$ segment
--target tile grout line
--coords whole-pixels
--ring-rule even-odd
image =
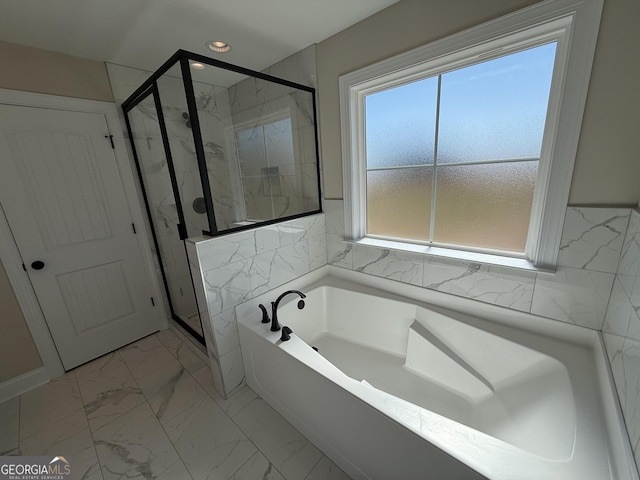
[[[104,480],[105,475],[104,474],[103,466],[97,453],[96,443],[93,435],[93,431],[89,422],[85,407],[85,402],[80,386],[80,382],[75,372],[72,372],[76,385],[82,406],[82,411],[84,415],[85,420],[87,424],[87,428],[91,439],[93,451],[100,471],[101,476]]]

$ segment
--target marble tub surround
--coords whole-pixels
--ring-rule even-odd
[[[602,329],[606,348],[610,361],[612,372],[637,465],[640,469],[640,299],[640,286],[640,213],[636,210],[632,210],[624,240],[619,263],[616,270],[613,288]]]
[[[188,240],[187,246],[200,313],[203,319],[203,324],[211,366],[216,387],[221,394],[227,396],[244,382],[244,372],[234,307],[254,297],[279,286],[327,264],[325,215],[318,214],[289,221],[228,235],[212,238],[201,237]]]
[[[188,348],[171,330],[165,330],[69,372],[48,384],[0,404],[0,455],[66,455],[72,458],[74,479],[104,480],[117,478],[179,480],[231,479],[242,480],[311,480],[325,478],[348,480],[346,475],[251,390],[245,386],[228,399],[223,399],[214,388],[209,367],[203,361],[198,362],[182,348]]]
[[[630,208],[568,207],[559,254],[558,268],[554,274],[536,272],[397,251],[366,245],[344,242],[344,205],[342,200],[324,200],[326,223],[328,264],[372,275],[384,277],[438,291],[444,292],[599,330],[602,328],[616,270],[623,248],[624,236],[629,222]]]

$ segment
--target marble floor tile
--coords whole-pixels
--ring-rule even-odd
[[[251,389],[245,385],[231,395],[228,399],[224,399],[216,390],[214,393],[213,398],[224,411],[231,417],[232,417],[246,406],[248,405],[254,400],[258,398],[257,394]]]
[[[327,457],[323,456],[319,462],[315,466],[306,478],[305,480],[350,480],[350,477],[345,473]]]
[[[114,479],[142,479],[183,480],[192,478],[177,453],[149,406],[143,404],[113,420],[93,433],[93,437],[105,480]]]
[[[131,371],[137,383],[153,411],[160,420],[167,421],[177,414],[201,401],[207,394],[186,370],[155,337],[148,337],[142,341],[120,350],[120,354]]]
[[[262,399],[256,398],[232,417],[234,420],[282,475],[289,480],[304,479],[320,459],[322,455],[320,451]]]
[[[182,341],[175,333],[171,328],[169,328],[156,333],[156,337],[176,358],[178,348],[182,345]]]
[[[191,375],[200,385],[212,398],[216,395],[219,395],[215,387],[213,376],[210,365],[206,365]]]
[[[11,452],[17,450],[19,445],[19,397],[15,397],[0,404],[0,456],[7,455]]]
[[[192,374],[196,372],[203,367],[205,363],[198,354],[194,352],[192,348],[183,341],[176,351],[176,357],[179,362]]]
[[[118,351],[99,358],[87,364],[80,367],[74,371],[78,384],[84,405],[85,412],[92,430],[96,430],[118,416],[129,411],[144,402],[145,398],[126,365],[118,353]]]
[[[263,454],[258,451],[228,480],[285,480],[278,470],[267,459]]]
[[[79,480],[103,480],[102,473],[89,427],[83,411],[78,410],[72,414],[21,440],[20,445],[20,454],[30,456],[58,456],[62,455],[71,459],[72,478]]]
[[[67,417],[78,410],[83,410],[83,405],[75,376],[72,372],[66,374],[22,395],[20,401],[20,437],[24,438],[35,433],[49,425],[57,422]]]
[[[251,442],[208,395],[200,404],[185,411],[162,425],[188,469],[194,480],[213,480],[221,478],[226,479],[242,466],[257,450]]]

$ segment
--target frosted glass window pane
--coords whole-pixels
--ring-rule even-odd
[[[436,191],[437,195],[435,211],[434,242],[480,247],[517,252],[524,252],[527,236],[538,164],[536,161],[458,166],[441,166],[438,170]]]
[[[429,164],[433,163],[437,91],[437,78],[430,78],[369,95],[365,98],[366,146],[367,168],[373,168]]]
[[[417,168],[396,169],[367,172],[367,230],[369,234],[426,241],[429,239],[429,232],[433,167],[421,167]]]
[[[236,133],[238,154],[241,168],[243,176],[260,176],[263,169],[268,167],[264,139],[264,131],[262,126],[258,126],[253,128],[247,129]]]
[[[267,153],[267,159],[269,167],[280,166],[292,166],[294,163],[294,156],[292,130],[290,117],[272,123],[264,124],[264,130],[265,142]]]
[[[480,161],[522,158],[539,158],[547,109],[556,45],[552,43],[464,68],[442,75],[438,155],[438,163]]]

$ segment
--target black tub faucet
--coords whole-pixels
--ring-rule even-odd
[[[272,315],[271,322],[272,322],[270,330],[275,332],[280,330],[281,328],[278,322],[277,313],[277,309],[280,302],[283,298],[289,294],[296,294],[300,296],[301,300],[299,300],[297,306],[299,310],[304,309],[305,303],[302,299],[306,298],[306,295],[299,291],[295,290],[288,290],[280,295],[275,302],[271,302],[272,308]]]

